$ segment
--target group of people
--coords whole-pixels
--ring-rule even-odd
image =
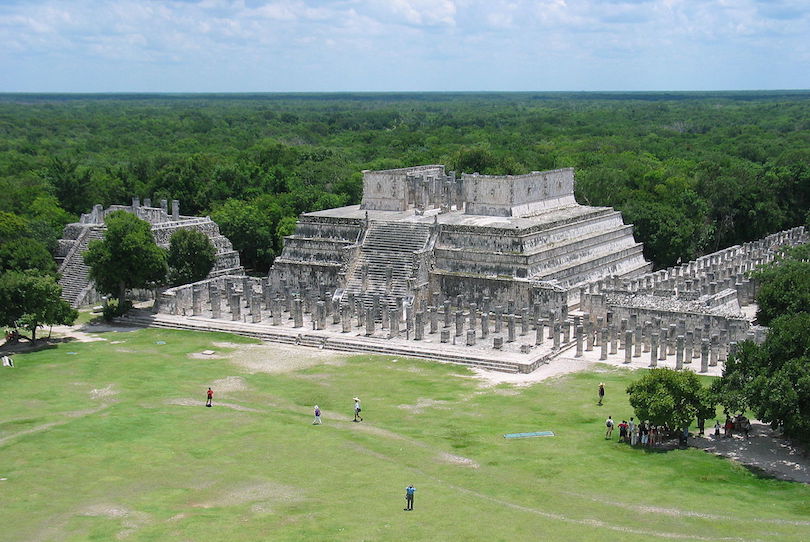
[[[720,420],[716,420],[714,431],[715,437],[719,438],[721,428],[724,430],[723,438],[733,438],[734,430],[739,429],[747,440],[750,439],[751,424],[749,419],[743,415],[739,415],[734,418],[727,415],[725,422],[721,427]]]
[[[666,425],[655,425],[646,420],[638,424],[632,416],[628,420],[623,420],[618,424],[619,434],[619,442],[623,442],[633,446],[654,447],[670,437],[672,432],[670,428]],[[612,433],[614,429],[614,421],[610,415],[605,422],[606,428],[605,439],[612,439]]]

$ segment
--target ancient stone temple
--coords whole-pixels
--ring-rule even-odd
[[[209,276],[243,273],[238,254],[233,248],[229,240],[220,234],[218,226],[208,217],[180,216],[178,200],[173,200],[170,213],[167,200],[161,200],[160,207],[152,207],[150,199],[145,199],[142,206],[138,198],[134,198],[131,206],[114,205],[104,210],[101,205],[95,205],[90,213],[83,214],[79,222],[70,224],[65,227],[63,237],[59,242],[56,257],[63,292],[62,296],[75,307],[96,301],[98,297],[88,276],[88,269],[82,257],[90,241],[103,238],[105,228],[104,219],[110,213],[121,210],[136,214],[140,218],[149,222],[152,226],[152,232],[157,244],[164,248],[168,248],[172,234],[179,229],[194,229],[207,235],[216,249],[217,259],[214,267]]]
[[[446,173],[440,164],[382,171],[364,171],[364,191],[361,205],[302,214],[293,235],[286,239],[284,248],[270,272],[271,288],[277,291],[332,290],[340,301],[354,303],[357,299],[365,306],[437,305],[437,300],[460,297],[479,306],[533,306],[540,303],[542,312],[565,312],[565,307],[578,303],[580,286],[608,276],[631,278],[648,272],[652,266],[643,259],[641,244],[635,241],[631,225],[625,225],[619,212],[611,208],[584,206],[574,200],[574,172],[571,168],[506,176]]]

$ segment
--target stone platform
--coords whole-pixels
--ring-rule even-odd
[[[338,351],[397,355],[463,364],[489,370],[513,373],[529,373],[558,354],[575,346],[573,341],[563,342],[565,338],[561,334],[559,346],[555,348],[553,340],[548,338],[548,328],[543,329],[543,343],[538,345],[536,329],[524,335],[515,329],[515,340],[509,343],[506,325],[500,334],[492,333],[487,341],[479,340],[473,345],[467,345],[468,332],[463,337],[448,333],[449,342],[441,343],[441,330],[447,331],[451,328],[439,328],[436,333],[426,332],[421,340],[417,341],[405,335],[405,329],[399,337],[391,337],[391,330],[379,329],[367,336],[365,326],[359,327],[353,323],[349,331],[344,333],[342,324],[327,326],[323,329],[317,329],[317,323],[307,322],[307,326],[295,327],[295,321],[286,319],[279,325],[274,325],[266,312],[260,322],[245,321],[253,318],[248,315],[237,321],[212,318],[210,314],[191,316],[155,313],[143,310],[134,310],[119,321],[150,327],[204,331],[228,332],[272,342],[292,344]],[[493,349],[496,337],[502,339],[503,343],[500,349]]]

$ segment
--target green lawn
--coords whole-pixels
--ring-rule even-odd
[[[0,479],[0,540],[130,540],[134,541],[377,540],[650,540],[664,537],[709,540],[810,540],[810,487],[760,477],[737,465],[695,450],[647,452],[604,440],[603,419],[609,414],[619,420],[632,414],[623,390],[634,374],[605,366],[596,374],[580,373],[522,388],[484,388],[461,366],[376,356],[353,356],[343,364],[327,363],[284,374],[246,373],[227,359],[192,359],[186,354],[214,348],[213,341],[252,342],[235,336],[156,330],[102,334],[119,342],[71,343],[16,357],[17,369],[0,369]],[[214,409],[204,408],[204,391],[213,381],[234,376],[243,378],[243,390],[216,392]],[[552,429],[556,437],[506,440],[503,433]],[[402,512],[406,484],[416,485],[415,512]],[[362,397],[365,422],[352,424],[352,396]],[[597,382],[607,383],[605,407],[595,405]],[[313,404],[323,409],[324,426],[311,426]]]

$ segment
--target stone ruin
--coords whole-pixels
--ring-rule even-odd
[[[192,229],[203,232],[209,238],[216,250],[216,263],[208,277],[226,274],[241,274],[245,271],[241,266],[238,253],[234,250],[229,240],[220,233],[217,225],[210,217],[180,216],[179,211],[179,200],[173,200],[170,214],[167,200],[161,200],[160,207],[152,207],[150,198],[145,198],[142,206],[138,197],[133,199],[131,206],[114,205],[105,210],[100,204],[95,205],[90,213],[83,214],[79,222],[69,224],[64,228],[63,238],[59,241],[56,257],[62,290],[62,297],[75,307],[95,302],[100,298],[88,276],[88,268],[84,262],[83,255],[91,241],[102,239],[106,228],[104,221],[106,216],[115,211],[124,211],[132,213],[151,224],[153,236],[158,245],[168,249],[171,235],[179,229]]]
[[[746,272],[773,259],[780,247],[808,241],[802,227],[738,247],[733,247],[677,267],[653,273],[620,213],[610,208],[582,206],[574,201],[572,168],[515,176],[445,175],[443,166],[420,167],[364,173],[364,197],[361,205],[302,214],[267,277],[224,275],[165,291],[156,304],[155,314],[131,316],[132,321],[154,326],[234,332],[267,340],[339,350],[395,354],[464,363],[501,371],[529,372],[567,350],[576,348],[576,357],[598,346],[603,360],[623,349],[626,363],[648,352],[652,367],[674,355],[676,369],[704,354],[707,367],[723,361],[736,342],[748,338],[762,339],[762,330],[750,324],[754,316],[745,312],[756,291]]]

